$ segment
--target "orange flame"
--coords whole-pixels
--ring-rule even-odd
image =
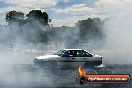
[[[84,76],[86,73],[85,69],[81,66],[79,66],[78,71],[80,76]]]

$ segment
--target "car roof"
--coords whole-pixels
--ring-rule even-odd
[[[82,49],[62,49],[65,50],[84,50]]]

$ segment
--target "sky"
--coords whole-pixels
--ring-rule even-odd
[[[132,4],[132,0],[0,0],[0,24],[6,24],[5,19],[5,17],[6,13],[12,10],[20,11],[26,14],[31,10],[33,9],[40,10],[44,11],[48,13],[50,19],[52,19],[52,22],[49,24],[52,24],[57,27],[60,26],[74,26],[77,21],[86,19],[88,18],[99,17],[103,19],[107,17],[122,16],[127,15],[131,15],[132,11],[131,12]]]

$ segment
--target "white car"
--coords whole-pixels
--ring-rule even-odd
[[[43,65],[49,67],[58,67],[62,68],[61,67],[65,68],[70,67],[76,67],[81,65],[84,66],[91,66],[89,67],[94,66],[98,66],[102,64],[102,56],[96,55],[90,53],[85,50],[79,49],[62,49],[64,50],[60,50],[56,53],[52,55],[39,56],[34,58],[33,62],[36,64]]]

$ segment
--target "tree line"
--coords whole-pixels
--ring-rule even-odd
[[[86,39],[89,41],[94,40],[98,41],[96,40],[102,41],[103,37],[104,39],[103,27],[104,21],[99,18],[89,18],[85,20],[81,20],[76,23],[74,27],[63,26],[61,27],[51,27],[49,24],[50,21],[51,23],[51,18],[50,20],[47,12],[43,12],[40,10],[32,10],[27,14],[25,15],[23,12],[11,11],[7,13],[5,18],[7,23],[8,23],[9,28],[10,32],[10,38],[13,37],[15,42],[15,39],[20,37],[29,42],[34,44],[41,43],[47,44],[53,41],[56,42],[61,41],[59,42],[63,42],[67,45],[72,45],[72,43],[76,43],[77,46],[76,39],[81,40]]]
[[[20,24],[25,24],[27,22],[37,21],[41,23],[43,25],[48,25],[48,20],[51,20],[47,18],[49,18],[47,13],[45,12],[40,11],[42,10],[33,10],[29,12],[26,16],[27,17],[26,20],[23,12],[11,11],[6,14],[6,19],[5,17],[7,23],[8,22],[10,24],[16,22]]]

